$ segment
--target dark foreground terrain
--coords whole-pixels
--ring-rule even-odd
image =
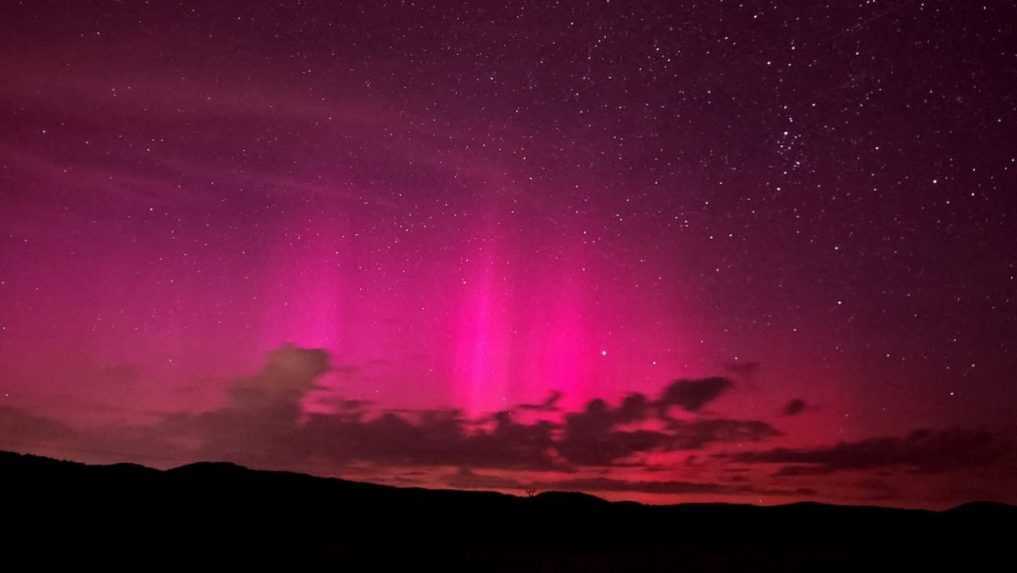
[[[528,499],[493,493],[396,488],[289,473],[257,471],[227,463],[200,463],[163,471],[127,464],[96,466],[0,451],[1,546],[5,555],[100,565],[121,562],[142,566],[180,560],[192,563],[328,564],[333,570],[618,571],[687,571],[872,570],[1009,570],[1013,565],[1012,546],[1017,530],[1017,507],[979,502],[939,512],[804,503],[777,507],[706,505],[651,506],[609,502],[584,494],[547,492]]]

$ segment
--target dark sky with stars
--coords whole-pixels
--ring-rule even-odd
[[[164,467],[207,458],[397,484],[504,490],[569,489],[656,503],[711,500],[772,503],[802,500],[940,507],[976,498],[1017,501],[1017,241],[1017,6],[1012,2],[614,2],[577,2],[4,2],[0,21],[0,447],[94,461],[130,460]]]

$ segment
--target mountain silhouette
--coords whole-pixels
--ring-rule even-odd
[[[987,502],[970,503],[945,511],[800,503],[770,507],[730,504],[690,504],[654,506],[631,502],[613,502],[576,492],[544,492],[526,498],[491,492],[402,488],[285,472],[253,470],[231,463],[201,462],[162,471],[135,464],[93,465],[0,451],[0,482],[4,497],[4,521],[14,526],[6,538],[8,549],[87,547],[89,556],[106,561],[127,555],[215,556],[227,562],[326,563],[360,568],[397,567],[410,570],[545,571],[761,571],[833,569],[863,566],[915,568],[950,565],[971,569],[1009,559],[1007,536],[1017,523],[1017,507]]]

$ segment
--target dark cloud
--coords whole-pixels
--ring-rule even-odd
[[[676,380],[667,387],[656,404],[660,411],[662,416],[666,414],[667,409],[673,406],[678,406],[689,412],[697,412],[710,402],[714,400],[733,386],[729,379],[718,377],[711,377],[702,379],[690,380]]]
[[[635,393],[629,395],[624,398],[621,405],[617,410],[615,414],[616,423],[625,424],[646,419],[649,413],[651,405],[648,399],[642,394]]]
[[[547,470],[570,471],[583,466],[611,466],[639,453],[703,449],[707,444],[756,442],[780,434],[766,422],[719,419],[676,420],[666,414],[672,406],[694,413],[729,389],[732,383],[724,378],[674,381],[654,401],[639,393],[626,396],[616,408],[601,399],[591,400],[582,411],[565,414],[560,424],[544,420],[525,424],[515,417],[515,412],[557,412],[561,394],[554,392],[541,404],[527,404],[480,419],[467,419],[457,410],[385,411],[371,415],[366,402],[333,400],[333,413],[303,415],[301,401],[316,385],[316,380],[331,368],[325,351],[288,346],[271,353],[262,372],[237,380],[229,390],[230,403],[225,408],[200,414],[180,414],[166,418],[154,431],[169,440],[197,439],[201,457],[234,461],[259,466],[292,467],[312,459],[328,461],[338,466],[359,462],[397,466],[446,466],[516,470]],[[655,418],[664,429],[646,429],[637,425]]]
[[[360,462],[395,465],[499,467],[513,469],[565,469],[552,458],[554,424],[544,421],[527,424],[518,423],[509,412],[498,413],[481,424],[472,424],[456,410],[386,411],[371,416],[367,401],[333,400],[334,413],[304,415],[300,402],[316,385],[318,377],[329,371],[328,355],[324,351],[285,347],[271,354],[264,369],[256,375],[236,381],[229,391],[230,403],[224,408],[199,414],[178,414],[167,417],[149,432],[151,439],[166,442],[192,441],[198,443],[197,456],[206,459],[221,459],[261,467],[298,467],[312,459],[328,461],[337,466]]]
[[[697,450],[716,442],[734,443],[753,442],[780,435],[779,431],[763,421],[722,419],[699,419],[688,421],[670,418],[666,413],[667,406],[678,405],[694,411],[730,387],[730,382],[721,378],[709,378],[704,380],[678,381],[671,384],[656,403],[658,415],[665,423],[665,430],[621,429],[625,425],[646,420],[654,405],[642,394],[631,394],[624,399],[619,407],[613,409],[603,400],[591,400],[582,412],[566,415],[561,439],[556,448],[565,459],[578,465],[611,465],[617,461],[638,453],[657,451]]]
[[[357,415],[362,413],[373,404],[371,401],[365,400],[339,399],[329,402],[336,408],[337,414]]]
[[[795,416],[803,412],[807,407],[806,403],[801,399],[791,399],[783,408],[781,413],[785,416]]]
[[[525,411],[548,412],[555,412],[559,410],[558,403],[563,396],[562,392],[556,391],[552,391],[548,397],[542,402],[538,404],[523,404],[516,406],[517,410]]]
[[[526,404],[482,418],[468,419],[457,410],[376,411],[366,402],[336,398],[326,402],[333,410],[328,413],[305,413],[301,404],[325,373],[335,371],[325,350],[286,346],[270,353],[261,372],[235,380],[227,390],[228,404],[208,412],[171,414],[152,425],[107,428],[89,433],[88,439],[122,451],[159,451],[167,460],[190,457],[231,461],[256,467],[297,468],[324,461],[338,467],[360,463],[395,466],[442,466],[571,472],[582,466],[610,466],[642,453],[701,449],[709,444],[753,442],[780,434],[766,422],[703,418],[682,421],[667,415],[673,406],[695,414],[732,386],[724,377],[673,381],[655,401],[642,394],[628,394],[616,408],[600,398],[590,401],[582,411],[562,414],[560,423],[545,420],[522,422],[515,414],[557,412],[562,395],[556,391],[540,404]],[[57,432],[41,419],[23,419],[17,432],[8,430],[7,435],[26,434],[25,428],[33,427],[31,439],[38,442],[45,431]],[[642,427],[645,422],[657,427]]]
[[[264,369],[256,375],[236,380],[229,390],[230,403],[225,408],[197,415],[183,414],[167,418],[161,428],[168,439],[181,435],[201,440],[201,457],[208,459],[222,459],[261,466],[281,466],[303,461],[313,451],[314,445],[306,440],[299,421],[302,414],[301,400],[315,387],[318,378],[330,370],[329,353],[319,349],[307,349],[288,345],[270,353]]]
[[[777,477],[825,475],[844,470],[865,470],[869,482],[848,482],[829,486],[841,497],[880,502],[903,495],[875,478],[901,470],[934,473],[983,467],[997,475],[1013,465],[1010,444],[994,433],[959,430],[920,431],[903,438],[879,438],[810,449],[780,448],[731,454],[685,456],[685,466],[671,465],[649,454],[701,450],[720,443],[740,447],[782,435],[765,421],[729,419],[702,414],[698,410],[731,387],[725,379],[674,381],[655,401],[642,394],[630,394],[615,405],[595,398],[578,412],[563,413],[560,421],[521,422],[515,413],[553,411],[561,398],[554,394],[534,408],[516,408],[471,420],[457,410],[379,411],[366,401],[334,399],[330,414],[306,414],[300,404],[330,367],[326,352],[287,346],[271,354],[261,372],[234,381],[225,407],[199,414],[175,414],[152,426],[115,426],[77,434],[59,423],[8,408],[0,408],[0,437],[41,444],[49,440],[68,452],[92,456],[104,451],[118,459],[182,463],[196,458],[232,461],[255,467],[313,471],[327,466],[340,473],[398,485],[433,486],[436,482],[457,488],[526,491],[568,490],[595,493],[803,498],[820,495],[815,489],[770,487],[765,477],[745,475],[747,467],[724,467],[733,464],[775,464]],[[646,478],[666,476],[677,470],[697,480],[620,479],[617,474],[629,471]],[[533,471],[572,474],[570,479],[533,479]],[[666,409],[675,405],[694,415],[682,419],[671,417]],[[1002,497],[998,486],[1009,482],[993,477],[985,490]],[[159,452],[157,458],[130,452]],[[413,468],[428,472],[414,475]]]
[[[230,389],[230,396],[233,401],[232,407],[239,409],[261,411],[298,406],[300,401],[310,390],[314,389],[317,378],[332,369],[328,353],[320,349],[307,349],[288,345],[270,353],[264,370],[254,376],[240,379],[234,382]]]
[[[533,470],[566,469],[551,456],[553,424],[544,421],[531,424],[517,423],[508,411],[495,415],[492,427],[468,432],[466,422],[456,410],[417,411],[413,418],[389,412],[372,419],[346,419],[330,415],[314,415],[299,431],[302,442],[310,446],[316,455],[340,464],[359,461],[396,465],[457,466],[490,467]]]
[[[742,451],[731,454],[700,454],[685,457],[683,470],[721,477],[724,471],[744,473],[755,464],[774,464],[777,477],[820,475],[849,470],[867,470],[870,478],[903,469],[927,474],[992,466],[994,471],[1004,471],[1013,460],[1012,444],[994,433],[962,430],[919,431],[902,438],[883,437],[816,448],[749,450],[742,447],[783,435],[766,421],[731,419],[703,413],[704,408],[733,387],[729,379],[717,378],[673,381],[656,399],[634,392],[615,404],[594,398],[580,411],[560,412],[560,393],[553,393],[540,404],[527,404],[471,420],[454,408],[409,411],[379,410],[369,402],[336,398],[328,402],[331,413],[306,413],[301,404],[331,367],[325,351],[286,346],[270,354],[262,371],[237,380],[227,389],[228,404],[211,412],[170,414],[154,425],[113,426],[82,433],[52,421],[9,408],[0,408],[0,437],[36,444],[57,441],[67,450],[115,453],[118,460],[135,458],[129,452],[156,452],[164,460],[212,459],[230,461],[256,467],[309,470],[326,466],[345,473],[358,471],[368,478],[426,485],[436,479],[454,487],[477,489],[557,489],[604,492],[781,496],[812,496],[812,489],[768,489],[752,476],[701,482],[615,479],[614,473],[630,470],[649,477],[654,470],[676,470],[650,455],[700,451],[718,445],[738,446]],[[522,481],[516,471],[558,472],[573,475],[572,479]],[[534,413],[559,412],[554,421],[520,419]],[[806,407],[802,400],[791,400],[783,411],[786,415]],[[429,471],[428,477],[409,474],[413,468]],[[437,468],[459,468],[440,478]],[[687,415],[673,418],[671,408],[681,408]],[[873,486],[872,500],[884,493]]]
[[[565,415],[560,439],[555,444],[556,450],[564,459],[573,464],[607,466],[636,454],[654,451],[671,451],[700,449],[713,442],[735,442],[756,441],[780,434],[766,422],[717,419],[682,421],[669,417],[668,410],[673,406],[695,413],[732,387],[732,383],[723,377],[688,380],[676,380],[665,388],[658,399],[652,401],[643,394],[635,393],[627,395],[617,408],[600,399],[591,400],[582,411]],[[649,420],[655,412],[658,419],[665,422],[665,430],[625,427]]]
[[[619,417],[617,412],[602,400],[597,399],[588,403],[584,411],[566,415],[561,439],[557,444],[557,449],[564,458],[579,465],[609,465],[616,460],[638,453],[663,448],[669,441],[669,435],[663,432],[647,430],[638,430],[628,431],[616,429]]]
[[[20,449],[41,444],[48,444],[67,441],[75,436],[75,432],[70,428],[59,422],[31,414],[16,408],[0,406],[0,444],[7,448],[14,449]]]
[[[938,473],[959,470],[970,471],[975,468],[987,466],[999,461],[1014,451],[1014,445],[1011,441],[991,432],[960,429],[918,430],[905,437],[881,437],[852,442],[843,442],[833,446],[808,449],[778,448],[764,451],[744,452],[728,456],[730,460],[741,463],[787,464],[776,473],[782,476],[826,474],[841,471],[899,467],[922,473]]]
[[[693,450],[700,449],[711,443],[735,443],[756,442],[781,435],[777,429],[765,422],[753,420],[715,419],[689,421],[673,421],[669,422],[670,435],[669,450]]]

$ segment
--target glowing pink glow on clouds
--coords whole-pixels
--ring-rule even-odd
[[[613,468],[632,480],[696,478],[703,459],[719,465],[704,480],[733,479],[712,455],[748,447],[735,421],[760,421],[775,428],[758,447],[810,447],[985,425],[1001,436],[1012,435],[1017,324],[1012,94],[1010,9],[953,2],[931,11],[906,3],[875,18],[871,3],[819,3],[813,13],[774,3],[760,18],[750,7],[628,3],[413,3],[394,7],[306,1],[285,10],[269,3],[114,3],[100,11],[90,2],[5,4],[0,22],[0,195],[0,414],[54,419],[76,430],[156,424],[232,405],[235,381],[257,381],[271,353],[286,344],[326,350],[333,368],[300,393],[303,420],[343,409],[345,400],[370,401],[375,416],[458,410],[473,420],[561,392],[555,423],[599,398],[615,404],[631,393],[655,399],[676,379],[721,376],[733,382],[699,409],[675,411],[725,435],[712,447],[691,440],[692,429],[655,414],[643,430],[680,432],[687,447],[648,464]],[[758,484],[768,484],[777,468],[755,466]],[[817,478],[792,468],[785,484]],[[906,56],[907,69],[886,64]],[[435,474],[429,484],[456,483]]]

